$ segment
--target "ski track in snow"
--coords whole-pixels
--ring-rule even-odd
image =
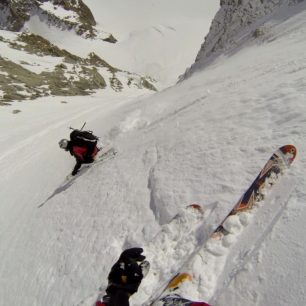
[[[241,236],[238,235],[237,239],[242,241],[236,244],[234,243],[233,248],[227,256],[225,267],[222,271],[222,276],[218,276],[218,281],[215,289],[210,299],[210,303],[215,306],[220,295],[238,275],[244,269],[248,270],[251,267],[247,267],[251,259],[259,255],[261,246],[272,232],[275,226],[287,208],[289,200],[296,185],[295,179],[292,177],[288,177],[288,172],[286,177],[282,178],[275,188],[273,192],[267,196],[266,200],[257,207],[252,217],[252,224],[246,225],[247,228],[243,228]],[[259,301],[253,300],[254,304]],[[258,257],[258,261],[260,264],[260,260]],[[246,241],[243,240],[244,236]]]
[[[236,220],[231,225],[231,230],[233,233],[225,237],[221,241],[215,240],[208,240],[208,235],[203,233],[210,233],[206,226],[200,228],[203,237],[193,246],[193,251],[181,261],[176,260],[177,268],[165,278],[167,280],[154,293],[146,302],[138,302],[137,305],[151,305],[152,301],[156,299],[167,283],[178,271],[185,272],[189,272],[193,271],[193,280],[191,285],[187,283],[182,288],[179,293],[183,296],[195,300],[200,300],[209,301],[214,306],[219,296],[224,289],[247,264],[258,250],[265,239],[272,231],[274,226],[277,222],[286,208],[291,194],[295,186],[294,178],[290,177],[285,177],[275,186],[264,202],[256,205],[256,208],[251,212],[245,212],[231,218]],[[144,287],[146,282],[144,280]]]

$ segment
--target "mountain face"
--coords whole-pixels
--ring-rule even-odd
[[[66,31],[82,37],[82,43],[86,44],[86,39],[94,39],[99,44],[115,43],[116,39],[110,34],[95,29],[96,22],[89,8],[80,0],[2,0],[0,4],[0,104],[6,104],[12,101],[20,101],[50,95],[59,95],[63,96],[76,95],[88,95],[99,89],[109,88],[115,91],[122,91],[129,88],[156,90],[150,78],[124,71],[111,65],[91,51],[86,58],[82,58],[58,47],[42,36],[31,33],[26,26],[32,17],[39,18],[39,22],[51,27],[57,31]]]
[[[212,22],[210,30],[203,43],[197,56],[194,64],[189,68],[181,79],[183,79],[189,76],[196,70],[204,67],[212,59],[220,55],[231,51],[238,47],[251,37],[256,38],[265,34],[267,30],[264,25],[265,19],[282,7],[292,6],[304,1],[305,0],[220,0],[220,8]]]
[[[86,37],[96,37],[96,32],[94,28],[96,24],[95,20],[89,8],[84,4],[82,0],[33,0],[4,0],[0,5],[1,16],[0,25],[1,29],[13,31],[20,31],[24,26],[25,22],[29,20],[31,16],[36,15],[43,19],[47,19],[47,22],[56,26],[62,29],[74,29],[78,35],[83,35]],[[59,17],[62,10],[66,11],[66,16],[63,18]]]

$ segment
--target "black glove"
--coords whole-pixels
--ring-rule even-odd
[[[77,161],[75,166],[71,174],[74,176],[78,173],[79,169],[81,168],[82,162],[80,159],[76,159],[76,161]]]
[[[122,252],[120,256],[119,260],[126,261],[132,261],[143,262],[146,257],[143,255],[140,254],[143,253],[143,249],[141,248],[131,248]]]
[[[113,266],[110,272],[108,277],[109,283],[107,290],[106,289],[107,294],[112,294],[118,290],[122,290],[129,293],[131,295],[137,292],[139,286],[143,278],[143,272],[141,262],[144,262],[145,256],[140,254],[144,251],[142,248],[131,248],[122,252],[119,259]]]

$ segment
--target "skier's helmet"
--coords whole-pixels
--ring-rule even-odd
[[[66,150],[68,146],[68,140],[67,139],[63,139],[59,141],[59,147]]]

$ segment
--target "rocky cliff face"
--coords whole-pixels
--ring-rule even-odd
[[[107,87],[117,92],[132,88],[139,89],[156,90],[151,79],[147,78],[115,68],[99,57],[95,53],[90,53],[87,58],[82,58],[59,48],[40,36],[29,33],[10,33],[3,31],[0,34],[0,48],[2,51],[0,55],[0,105],[5,105],[12,101],[21,100],[27,100],[49,95],[71,96],[72,95],[88,95],[99,89],[103,89]]]
[[[107,43],[116,43],[115,38],[111,35],[106,35],[95,30],[95,20],[89,8],[80,0],[1,0],[0,7],[0,105],[5,105],[12,101],[34,99],[41,96],[54,95],[66,96],[73,95],[88,95],[99,89],[109,88],[117,92],[134,88],[139,89],[156,90],[151,79],[116,68],[91,52],[86,58],[82,58],[56,46],[43,37],[29,32],[26,27],[26,23],[33,16],[38,16],[41,21],[64,30],[70,30],[83,37],[86,44],[86,38],[97,38],[98,41],[103,40]]]
[[[31,16],[36,15],[47,20],[48,23],[56,26],[62,29],[74,29],[77,34],[87,37],[96,37],[96,32],[94,27],[96,24],[95,20],[89,8],[84,4],[82,0],[3,0],[0,4],[0,28],[3,29],[13,31],[20,31],[24,26],[25,22],[29,20]],[[60,10],[65,10],[67,14],[64,18],[59,14]]]
[[[0,28],[5,30],[18,31],[22,28],[24,24],[30,17],[29,11],[31,10],[32,4],[30,0],[21,1],[3,0],[0,4]]]
[[[195,70],[203,68],[206,64],[219,55],[233,50],[241,45],[249,37],[257,37],[265,33],[261,26],[265,22],[265,17],[267,17],[283,6],[290,6],[305,1],[303,0],[221,0],[220,3],[221,6],[212,23],[210,30],[203,43],[194,63],[186,72],[182,79],[187,77],[192,74]]]

